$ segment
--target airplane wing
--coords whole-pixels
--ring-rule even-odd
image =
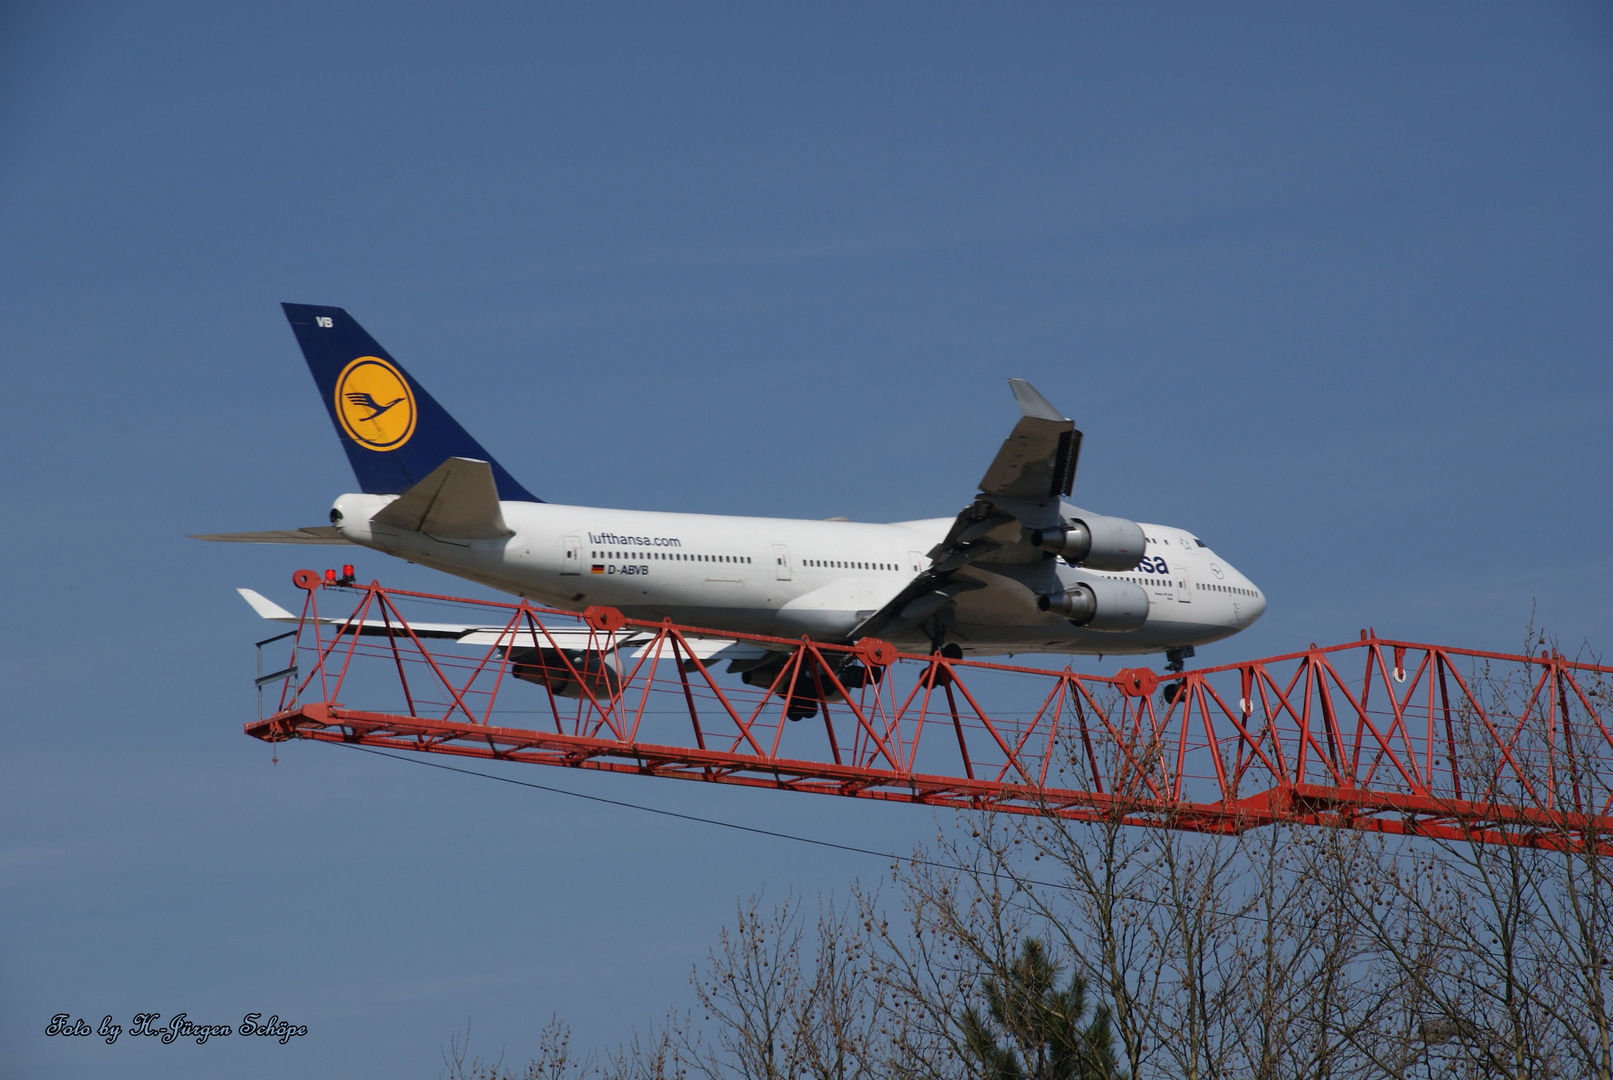
[[[1025,529],[1059,522],[1061,498],[1072,490],[1082,436],[1075,426],[1025,380],[1008,380],[1022,415],[980,481],[980,495],[959,513],[945,539],[928,553],[932,564],[881,609],[863,621],[850,635],[851,639],[882,634],[910,634],[931,619],[940,619],[964,597],[972,618],[1030,620],[1041,617],[1035,606],[1036,593],[1057,591],[1058,582],[1052,568],[1053,556],[1030,544]]]
[[[684,656],[691,654],[705,663],[721,661],[756,660],[769,655],[769,650],[760,645],[728,639],[700,637],[685,635],[688,649]],[[651,640],[642,644],[632,656],[635,660],[652,652],[655,643]],[[665,644],[661,647],[660,660],[671,661],[675,655],[670,644]]]
[[[550,639],[561,648],[586,648],[591,641],[612,640],[618,648],[651,637],[646,632],[632,630],[610,635],[592,631],[585,627],[549,627],[547,635],[521,626],[513,634],[504,627],[468,624],[410,622],[409,629],[419,638],[450,639],[462,644],[474,645],[513,644],[529,647],[549,647]],[[301,618],[251,589],[238,587],[238,592],[260,617],[270,621],[295,624],[301,622]],[[384,619],[367,619],[354,624],[360,636],[385,636],[401,634],[402,628],[395,622],[390,624]],[[345,627],[349,620],[337,617],[321,617],[316,620],[322,626]]]
[[[409,627],[418,638],[449,639],[461,644],[478,646],[509,645],[524,648],[584,649],[594,647],[637,649],[632,658],[637,659],[653,644],[654,634],[641,630],[626,630],[611,634],[592,631],[585,627],[546,627],[546,633],[523,625],[512,631],[503,626],[410,622]],[[729,639],[688,636],[689,650],[702,661],[745,660],[760,658],[768,654],[765,648]],[[270,621],[297,624],[301,618],[251,589],[238,587],[238,592],[260,617]],[[399,634],[401,629],[396,623],[390,625],[384,620],[368,619],[356,624],[359,636],[386,636]],[[348,624],[344,618],[322,617],[317,620],[321,625],[340,628]],[[665,646],[661,659],[672,660],[673,651]]]
[[[193,534],[191,538],[207,541],[222,542],[329,545],[347,545],[352,543],[342,536],[334,526],[312,526],[296,529],[220,534]]]

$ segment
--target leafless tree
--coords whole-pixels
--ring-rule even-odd
[[[578,1058],[572,1049],[570,1026],[555,1016],[539,1031],[539,1054],[517,1072],[504,1066],[502,1050],[498,1059],[486,1062],[470,1050],[471,1024],[468,1019],[463,1037],[457,1033],[450,1037],[450,1045],[443,1050],[444,1076],[449,1080],[587,1080],[599,1074],[592,1054]]]
[[[687,1020],[670,1014],[664,1025],[658,1028],[653,1027],[643,1036],[635,1032],[629,1039],[610,1054],[600,1075],[600,1080],[687,1080],[688,1071],[680,1043],[680,1033],[687,1030]]]
[[[837,907],[831,902],[820,908],[817,921],[814,964],[792,1021],[792,1033],[802,1074],[819,1080],[848,1080],[884,1076],[891,1043],[889,1036],[903,1028],[884,983],[878,980],[860,905],[854,901]]]
[[[758,895],[738,907],[735,928],[723,931],[704,968],[692,978],[705,1023],[700,1034],[686,1028],[678,1034],[680,1054],[691,1070],[709,1078],[851,1080],[885,1076],[892,1046],[900,1041],[901,1017],[891,1007],[887,984],[877,979],[865,914],[878,906],[859,897],[838,905],[832,901],[820,905],[813,933],[808,933],[802,901],[793,894],[768,911]]]
[[[705,973],[694,976],[695,993],[708,1025],[710,1044],[686,1040],[685,1047],[694,1070],[711,1078],[738,1077],[744,1080],[779,1080],[796,1076],[798,1062],[789,1027],[800,1006],[803,978],[801,955],[803,934],[799,900],[792,896],[770,912],[764,912],[758,895],[738,907],[735,927],[721,930],[716,946],[710,951]]]

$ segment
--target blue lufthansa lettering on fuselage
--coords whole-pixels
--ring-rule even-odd
[[[1147,573],[1169,574],[1170,571],[1163,556],[1145,557],[1139,562],[1139,568]]]
[[[623,546],[659,547],[682,548],[681,538],[625,535],[608,532],[597,533],[590,531],[588,535],[590,543]]]

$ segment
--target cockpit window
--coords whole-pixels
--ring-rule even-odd
[[[1201,540],[1194,536],[1194,541],[1197,546],[1201,548],[1207,548],[1207,545]]]

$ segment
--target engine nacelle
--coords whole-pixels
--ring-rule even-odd
[[[1138,566],[1145,552],[1146,537],[1140,525],[1127,519],[1080,512],[1080,516],[1066,518],[1065,525],[1031,531],[1029,539],[1034,546],[1093,569],[1115,572],[1131,570]]]
[[[1148,595],[1143,588],[1131,583],[1095,578],[1066,585],[1065,589],[1057,593],[1038,596],[1037,605],[1040,610],[1060,615],[1083,628],[1101,631],[1120,632],[1138,629],[1146,623],[1149,607]]]

